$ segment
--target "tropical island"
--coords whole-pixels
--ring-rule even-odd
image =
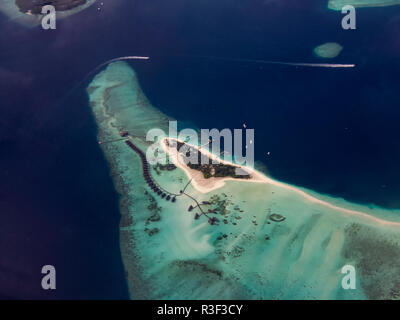
[[[42,11],[42,7],[46,5],[52,5],[55,7],[57,14],[57,19],[62,19],[78,13],[86,9],[95,3],[96,0],[2,0],[0,3],[0,12],[6,15],[11,20],[27,27],[34,27],[40,24],[43,16]]]
[[[380,7],[398,5],[400,4],[400,0],[329,0],[328,4],[328,8],[332,10],[341,11],[343,7],[347,5],[351,5],[355,7],[355,8],[368,7]]]
[[[332,42],[329,42],[324,44],[317,46],[314,50],[315,55],[321,58],[334,58],[338,56],[341,52],[343,48],[340,44]]]
[[[72,9],[78,7],[87,3],[87,0],[38,0],[34,1],[30,0],[16,0],[16,4],[20,11],[24,13],[29,12],[32,14],[41,14],[42,7],[46,5],[53,5],[57,11],[64,11]]]
[[[201,152],[200,148],[195,147],[191,146],[184,142],[176,140],[173,144],[176,149],[181,154],[187,157],[189,161],[186,165],[191,169],[199,171],[203,173],[203,177],[206,179],[213,177],[218,178],[231,177],[237,179],[250,179],[250,172],[246,171],[246,169],[226,163],[223,163],[219,160],[213,160],[206,154]],[[171,146],[172,139],[168,138],[167,137],[166,142],[167,146]],[[191,161],[191,152],[196,153],[194,161]]]

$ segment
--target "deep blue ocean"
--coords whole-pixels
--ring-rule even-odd
[[[200,128],[241,128],[243,123],[255,130],[255,158],[264,163],[270,175],[279,180],[359,203],[373,204],[390,208],[400,208],[400,134],[398,130],[400,91],[400,6],[357,10],[357,30],[341,30],[342,13],[326,10],[325,0],[288,1],[198,0],[142,1],[104,0],[104,5],[99,12],[96,5],[75,16],[59,22],[55,31],[45,31],[39,28],[29,29],[19,26],[0,16],[0,233],[0,297],[13,298],[128,298],[119,248],[118,227],[119,221],[118,200],[105,159],[96,141],[96,127],[88,106],[85,88],[90,80],[81,81],[93,69],[109,59],[129,55],[149,55],[151,60],[131,63],[137,72],[144,90],[152,104],[171,116]],[[332,63],[355,63],[355,69],[310,68],[237,62],[228,59],[250,59],[295,62],[327,62],[312,55],[314,47],[326,42],[339,42],[345,49]],[[48,292],[40,289],[41,267],[46,264],[55,265],[57,272],[57,290]],[[228,58],[221,61],[210,57]]]

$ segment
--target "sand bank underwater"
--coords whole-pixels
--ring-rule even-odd
[[[160,198],[147,186],[142,174],[142,164],[138,155],[129,148],[120,137],[120,130],[128,131],[134,144],[145,152],[149,144],[144,138],[149,129],[159,128],[168,133],[168,123],[171,119],[152,106],[142,92],[135,73],[126,62],[114,62],[97,75],[88,87],[89,101],[98,126],[99,141],[115,141],[100,144],[109,162],[114,183],[121,196],[120,204],[122,217],[120,231],[121,247],[131,298],[136,299],[368,299],[391,299],[400,297],[400,276],[397,271],[400,260],[400,212],[354,204],[282,183],[266,177],[265,183],[252,183],[234,180],[227,181],[218,189],[205,193],[199,192],[190,184],[186,192],[198,200],[210,202],[202,209],[211,211],[222,222],[217,226],[210,225],[206,219],[193,220],[195,210],[188,212],[188,207],[194,203],[187,197],[179,197],[175,203]],[[151,174],[159,184],[172,192],[178,193],[189,182],[186,173],[179,168],[168,170],[151,167]],[[340,270],[347,264],[354,265],[356,269],[357,286],[355,290],[344,290],[341,285],[343,275]],[[271,218],[272,214],[284,216],[285,220],[278,222]]]

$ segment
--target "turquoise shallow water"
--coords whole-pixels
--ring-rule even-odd
[[[187,212],[192,201],[188,198],[179,198],[176,203],[168,202],[155,195],[145,184],[142,175],[141,163],[137,155],[121,141],[102,144],[102,148],[111,166],[114,182],[121,195],[121,211],[123,218],[121,226],[121,248],[132,298],[197,299],[237,298],[252,299],[342,299],[393,298],[397,293],[394,279],[398,277],[393,264],[398,262],[400,257],[400,241],[398,212],[352,204],[345,201],[324,196],[268,179],[263,183],[227,181],[224,186],[210,192],[200,192],[192,185],[186,190],[191,196],[211,203],[210,207],[222,223],[218,226],[212,226],[204,219],[193,220],[194,212]],[[134,143],[145,151],[149,145],[144,138],[150,128],[166,129],[168,118],[150,104],[142,92],[136,75],[126,62],[112,63],[96,76],[88,88],[90,104],[99,127],[99,141],[111,141],[119,137],[119,129],[128,130]],[[151,172],[161,186],[176,193],[187,183],[189,177],[179,168],[171,171]],[[355,265],[358,285],[357,290],[345,290],[341,288],[342,268],[346,264]],[[277,222],[270,218],[273,213],[285,216],[284,221]]]

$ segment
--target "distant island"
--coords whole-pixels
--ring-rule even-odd
[[[322,58],[334,58],[338,56],[342,50],[343,48],[340,44],[333,42],[329,42],[318,46],[314,49],[314,54],[319,57]]]
[[[57,12],[57,20],[62,19],[80,12],[86,9],[96,2],[96,0],[0,0],[0,12],[6,15],[11,20],[27,27],[34,27],[41,24],[41,20],[43,16],[42,11],[43,6],[48,5],[53,5]]]
[[[30,0],[16,0],[16,4],[20,11],[24,13],[29,12],[33,14],[41,14],[42,7],[46,5],[53,5],[57,11],[66,11],[85,4],[87,3],[87,0],[38,0],[34,1]]]

